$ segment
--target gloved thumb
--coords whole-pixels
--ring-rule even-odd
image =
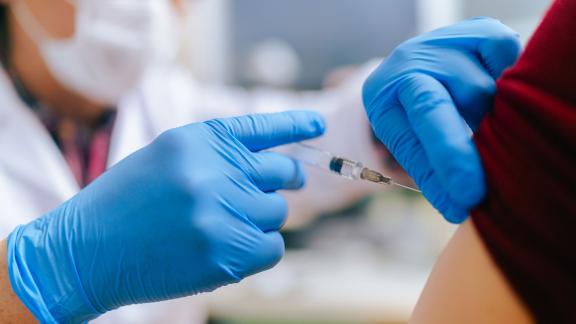
[[[480,17],[475,19],[475,22],[483,25],[484,37],[479,44],[478,50],[483,63],[494,79],[498,79],[506,69],[513,65],[518,59],[520,55],[522,47],[520,41],[519,34],[499,21],[491,18]]]

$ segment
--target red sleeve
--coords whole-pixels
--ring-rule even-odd
[[[475,139],[485,167],[488,185],[488,199],[472,214],[474,223],[493,258],[519,296],[530,309],[538,322],[553,323],[576,323],[576,0],[556,0],[517,64],[505,74],[498,84],[498,91],[493,112],[485,119]]]

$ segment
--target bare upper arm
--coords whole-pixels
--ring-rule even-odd
[[[0,241],[0,323],[4,323],[8,324],[13,323],[36,323],[36,321],[32,315],[13,292],[9,281],[6,257],[6,241]]]
[[[430,323],[533,323],[528,311],[509,286],[506,280],[492,260],[471,221],[467,221],[460,227],[437,262],[417,305],[410,322],[415,324]]]

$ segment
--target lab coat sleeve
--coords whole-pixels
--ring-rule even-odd
[[[170,73],[165,72],[150,79],[144,90],[146,95],[154,93],[154,97],[146,100],[150,106],[160,106],[152,111],[157,114],[155,121],[161,120],[165,121],[158,131],[187,123],[234,115],[308,109],[322,113],[326,120],[327,130],[325,136],[310,143],[316,146],[353,159],[361,161],[367,166],[387,172],[385,165],[386,156],[373,139],[371,128],[364,112],[361,96],[362,83],[377,63],[373,62],[362,67],[350,78],[336,87],[320,91],[296,92],[265,89],[247,90],[233,87],[211,86],[201,85],[184,72],[176,70]],[[306,166],[308,173],[307,186],[302,191],[284,193],[289,203],[290,216],[287,226],[302,226],[317,215],[344,207],[375,191],[383,189],[378,185],[351,181]]]

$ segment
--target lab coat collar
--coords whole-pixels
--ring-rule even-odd
[[[68,198],[78,191],[79,187],[64,158],[45,128],[34,114],[22,103],[4,70],[0,69],[0,151],[2,155],[0,162],[4,170],[10,178],[20,181],[20,183],[35,187],[36,192],[42,192],[47,198],[51,197],[58,201],[62,201]]]

